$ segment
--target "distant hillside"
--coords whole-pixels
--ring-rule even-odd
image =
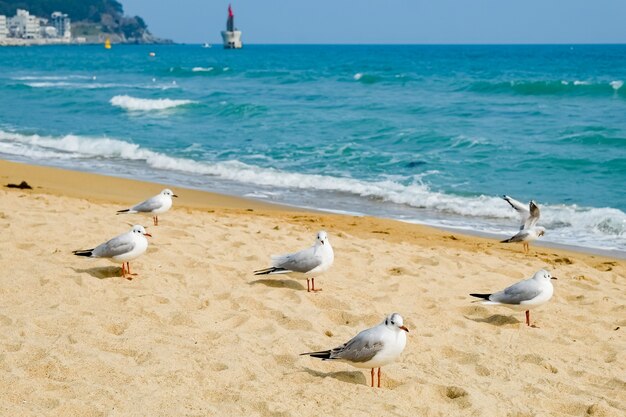
[[[121,3],[115,0],[0,0],[0,15],[14,16],[18,8],[27,10],[34,16],[49,18],[52,12],[58,11],[68,14],[72,22],[72,33],[74,37],[81,36],[87,38],[88,43],[101,41],[103,37],[110,37],[112,42],[131,43],[166,43],[171,41],[156,38],[150,33],[144,20],[138,16],[130,17],[124,15],[123,7]]]

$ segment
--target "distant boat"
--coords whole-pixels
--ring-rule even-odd
[[[104,44],[104,48],[107,49],[111,49],[111,42],[109,38],[107,37]]]
[[[202,47],[205,48],[210,48],[212,47],[211,44],[204,42],[206,43],[203,43]]]

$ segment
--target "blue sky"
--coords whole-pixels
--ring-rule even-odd
[[[360,0],[282,0],[232,0],[237,28],[242,29],[244,43],[398,43],[402,44],[529,43],[626,43],[626,0]],[[153,34],[182,43],[218,42],[226,20],[229,1],[201,0],[120,0],[127,14],[144,17]]]

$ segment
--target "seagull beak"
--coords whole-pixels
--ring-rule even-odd
[[[174,197],[178,198],[178,195],[173,194],[172,197]]]
[[[152,235],[148,233],[144,233],[144,236],[152,237]]]
[[[552,280],[556,280],[559,278],[552,276],[551,278]]]
[[[400,326],[399,328],[407,332],[409,332],[408,328],[405,326]]]

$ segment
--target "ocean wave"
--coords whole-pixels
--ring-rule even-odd
[[[189,175],[205,175],[220,179],[269,189],[302,190],[357,196],[373,203],[378,202],[393,203],[438,213],[442,216],[450,215],[468,219],[481,219],[486,224],[495,223],[509,225],[504,229],[514,233],[518,220],[517,214],[498,196],[464,196],[434,191],[417,175],[412,183],[404,184],[392,178],[375,181],[367,181],[353,178],[291,172],[246,164],[236,160],[209,162],[170,156],[144,148],[136,144],[112,138],[96,138],[73,135],[56,137],[0,131],[0,153],[38,159],[53,160],[84,159],[131,161],[135,163],[145,163],[150,169],[173,171]],[[573,205],[541,205],[542,213],[541,224],[548,228],[550,235],[572,240],[572,236],[581,236],[577,241],[603,242],[607,245],[614,244],[622,249],[626,248],[626,213],[614,208],[590,208]]]
[[[534,81],[505,81],[499,82],[483,81],[475,82],[465,87],[461,88],[462,91],[469,91],[483,93],[508,93],[524,95],[547,95],[570,94],[592,95],[605,96],[623,92],[623,81],[619,80],[615,80],[610,82],[593,82],[585,80],[576,80],[570,81],[566,80],[552,81],[532,80]]]
[[[364,73],[359,72],[353,75],[354,80],[364,84],[373,84],[383,80],[382,79],[382,78],[376,75]]]
[[[231,70],[228,66],[211,65],[209,66],[180,67],[170,67],[166,69],[161,70],[162,74],[167,76],[188,77],[218,76]]]
[[[143,111],[164,110],[195,103],[193,100],[187,100],[159,99],[148,99],[138,98],[126,95],[117,95],[110,99],[110,103],[114,106],[120,107],[129,111]]]
[[[154,89],[165,90],[173,88],[179,88],[174,84],[166,84],[154,82],[150,84],[134,84],[112,83],[84,82],[54,81],[35,81],[31,82],[20,83],[16,85],[32,88],[57,89],[55,88],[64,89],[85,89],[89,90],[98,89],[126,88],[127,89]]]

